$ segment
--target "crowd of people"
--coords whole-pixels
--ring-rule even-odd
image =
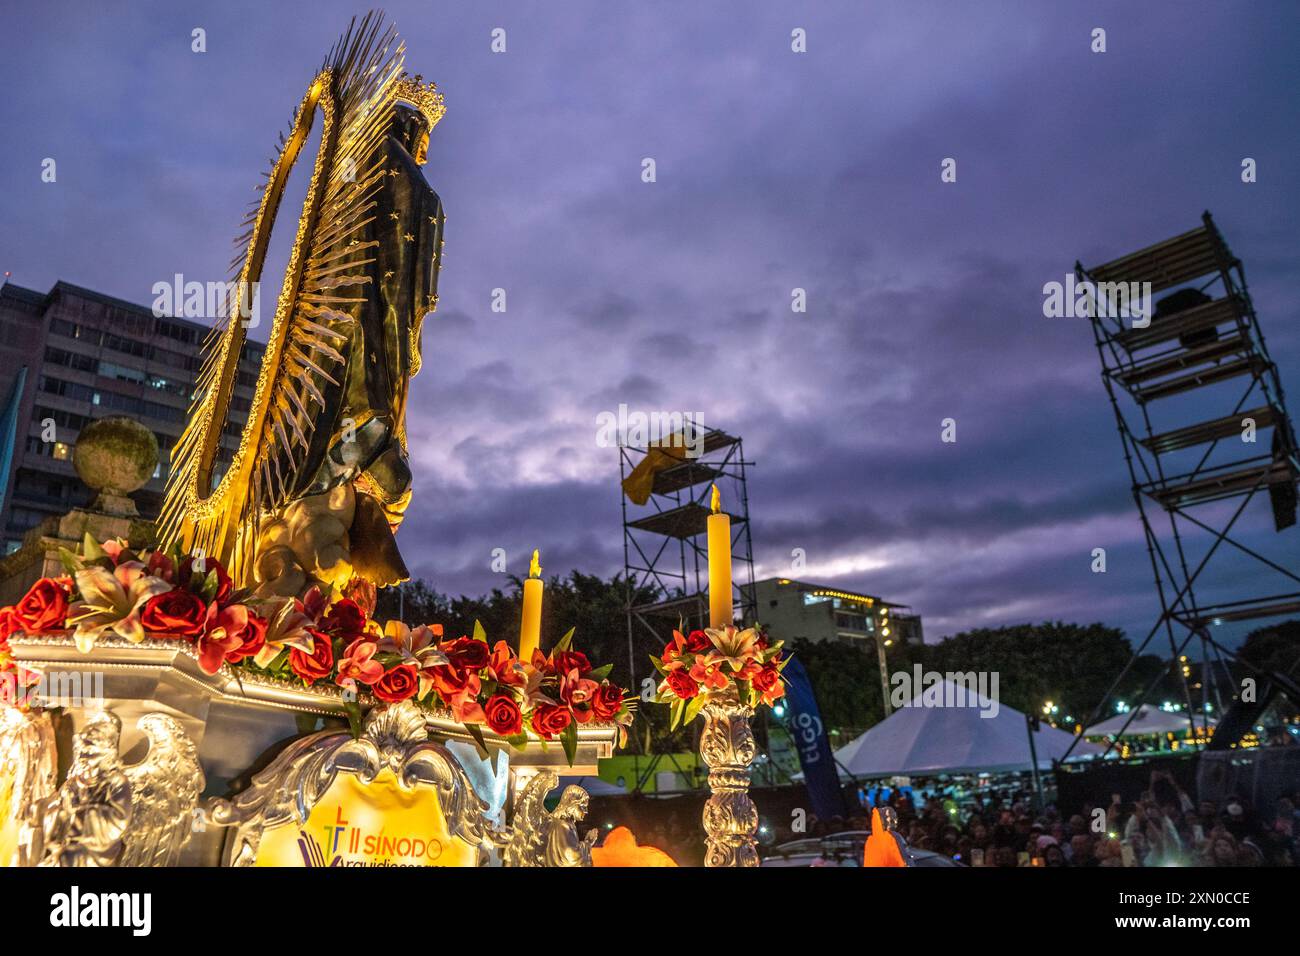
[[[800,792],[778,801],[775,790],[756,793],[762,822],[759,834],[760,854],[812,853],[821,839],[843,833],[846,839],[824,841],[830,865],[861,862],[861,840],[871,828],[871,808],[891,806],[895,829],[912,849],[944,855],[962,865],[980,867],[1019,867],[1300,866],[1300,790],[1280,797],[1265,809],[1255,809],[1245,797],[1232,794],[1218,801],[1196,799],[1167,772],[1152,771],[1145,790],[1136,801],[1123,801],[1117,793],[1102,805],[1086,805],[1077,813],[1062,813],[1053,802],[1036,811],[1032,788],[1020,784],[970,791],[916,781],[913,787],[866,787],[848,792],[852,813],[821,820],[798,809],[807,797]],[[618,824],[631,827],[639,842],[664,849],[681,865],[702,865],[705,847],[700,819],[704,798],[596,800],[589,818],[606,830]]]
[[[1065,816],[1052,804],[1035,813],[1030,791],[985,797],[960,797],[923,789],[875,790],[861,793],[861,811],[844,818],[813,822],[809,836],[828,836],[837,832],[868,830],[871,806],[892,806],[897,816],[897,830],[913,848],[942,854],[969,866],[1020,867],[1296,866],[1300,849],[1300,792],[1279,798],[1269,813],[1257,813],[1241,796],[1231,795],[1220,802],[1194,800],[1168,773],[1153,770],[1148,788],[1136,802],[1123,802],[1117,793],[1106,806],[1086,806],[1081,813]]]

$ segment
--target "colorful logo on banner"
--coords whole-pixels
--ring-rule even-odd
[[[846,807],[834,763],[833,755],[809,678],[798,657],[792,657],[782,673],[787,683],[786,703],[789,713],[787,725],[797,752],[813,812],[823,821],[845,813]]]
[[[368,785],[351,773],[340,773],[312,809],[305,824],[279,826],[263,833],[256,859],[256,866],[359,867],[383,867],[476,866],[477,852],[471,844],[450,834],[435,790],[425,785],[409,789],[401,787],[390,770],[384,770]]]

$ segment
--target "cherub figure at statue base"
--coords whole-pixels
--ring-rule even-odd
[[[287,506],[281,516],[261,524],[254,567],[255,593],[265,597],[299,597],[314,584],[351,598],[370,614],[374,610],[377,586],[397,584],[409,577],[381,508],[368,494],[357,492],[351,483],[344,483],[324,493],[300,498]]]
[[[32,838],[24,864],[46,867],[100,867],[116,865],[124,850],[123,837],[131,820],[132,804],[131,786],[117,751],[122,723],[112,714],[101,714],[77,735],[72,762],[63,785],[34,810]]]
[[[591,849],[600,834],[593,828],[584,836],[579,835],[578,824],[585,818],[589,804],[589,794],[579,786],[571,785],[566,787],[555,810],[548,812],[544,806],[546,795],[558,785],[559,779],[555,771],[541,770],[523,789],[514,812],[502,854],[503,864],[508,867],[588,867],[592,865]]]
[[[50,867],[175,866],[178,852],[192,833],[192,814],[205,783],[195,745],[175,718],[161,713],[146,713],[137,723],[150,745],[141,762],[125,765],[119,753],[122,722],[115,714],[103,712],[94,715],[74,737],[73,754],[67,777],[58,790],[32,808],[29,833],[21,852],[20,865]]]

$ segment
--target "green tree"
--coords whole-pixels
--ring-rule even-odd
[[[1023,712],[1040,712],[1047,700],[1058,706],[1057,720],[1070,716],[1080,723],[1087,721],[1133,653],[1131,646],[1121,631],[1096,623],[1088,625],[1049,622],[966,631],[946,638],[935,644],[893,646],[887,650],[889,674],[910,670],[918,662],[925,671],[954,672],[981,671],[998,673],[1000,701]],[[801,658],[812,683],[826,726],[852,736],[882,719],[884,715],[880,676],[873,645],[800,640],[789,649]],[[1181,692],[1176,670],[1155,656],[1143,655],[1122,681],[1116,696],[1132,701],[1161,671],[1165,672],[1154,693]]]

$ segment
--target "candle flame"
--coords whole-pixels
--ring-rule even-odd
[[[713,514],[717,514],[721,511],[720,504],[720,494],[716,484],[712,484],[711,501],[711,511]]]
[[[541,573],[541,568],[539,562],[539,552],[536,548],[533,552],[529,569],[529,578],[539,578]]]

